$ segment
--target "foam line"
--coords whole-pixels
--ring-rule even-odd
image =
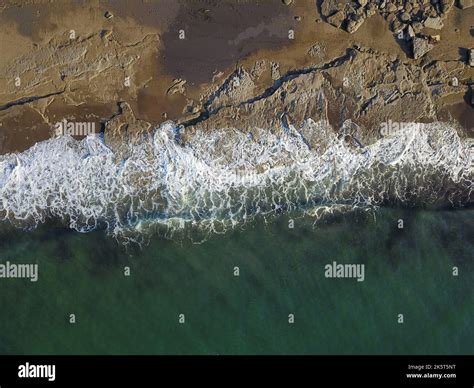
[[[415,123],[405,125],[397,132],[365,147],[351,145],[339,138],[325,122],[315,122],[309,119],[299,131],[290,125],[279,133],[256,129],[250,134],[234,129],[222,129],[209,132],[197,132],[188,136],[185,145],[179,139],[179,128],[170,121],[155,129],[152,136],[144,136],[119,153],[108,147],[100,136],[92,135],[80,141],[64,136],[39,143],[24,152],[0,156],[0,218],[22,228],[32,228],[50,218],[61,220],[69,227],[80,232],[87,232],[102,226],[113,236],[134,239],[157,228],[173,232],[187,227],[218,233],[245,223],[257,216],[266,216],[290,210],[312,213],[308,210],[316,206],[376,207],[388,204],[407,206],[463,206],[473,202],[473,143],[471,139],[461,139],[453,127],[444,123],[419,124]]]

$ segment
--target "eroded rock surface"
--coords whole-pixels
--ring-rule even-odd
[[[230,1],[204,3],[161,0],[136,4],[134,11],[119,1],[108,7],[99,2],[92,2],[86,7],[65,3],[60,8],[44,1],[17,2],[9,0],[0,6],[0,40],[2,56],[0,60],[0,153],[22,150],[49,137],[55,123],[64,119],[71,121],[92,121],[114,147],[136,134],[146,132],[168,119],[182,124],[186,132],[233,127],[250,131],[256,127],[272,130],[286,124],[303,125],[305,118],[327,119],[336,131],[350,134],[362,142],[370,142],[380,136],[378,129],[382,121],[457,121],[461,132],[473,137],[472,77],[473,11],[466,2],[442,1],[354,1],[328,0],[313,2],[299,0],[284,2],[277,0],[258,5]]]

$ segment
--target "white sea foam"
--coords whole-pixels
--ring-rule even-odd
[[[137,239],[151,230],[171,232],[188,227],[217,233],[242,224],[257,216],[264,217],[292,209],[315,215],[314,206],[375,207],[385,204],[418,205],[466,205],[473,201],[474,156],[472,139],[461,139],[451,126],[441,123],[405,125],[400,131],[367,146],[355,147],[337,136],[326,123],[308,120],[299,131],[291,126],[278,133],[257,129],[252,133],[229,129],[201,132],[186,136],[186,142],[179,141],[179,128],[171,122],[165,123],[150,136],[144,136],[119,153],[107,146],[99,135],[92,135],[79,142],[66,135],[40,143],[23,153],[0,156],[0,218],[23,228],[35,227],[49,218],[59,219],[77,231],[86,232],[103,225],[111,235],[128,239]]]

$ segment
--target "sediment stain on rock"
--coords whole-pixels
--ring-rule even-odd
[[[214,74],[220,71],[224,71],[252,52],[261,49],[272,49],[281,47],[289,43],[288,32],[295,24],[293,17],[287,7],[276,1],[236,2],[228,1],[195,1],[187,3],[183,3],[180,12],[168,29],[162,36],[164,51],[161,56],[166,71],[180,78],[186,78],[189,82],[197,84],[210,82]]]

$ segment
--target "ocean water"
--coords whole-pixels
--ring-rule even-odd
[[[189,133],[169,121],[148,134],[118,143],[104,136],[90,136],[79,142],[66,135],[40,143],[20,154],[0,155],[0,263],[38,263],[40,277],[36,283],[23,279],[0,279],[0,353],[11,354],[474,354],[474,308],[473,219],[474,140],[462,138],[449,123],[408,124],[370,144],[362,144],[343,129],[336,134],[326,121],[307,120],[299,129],[283,123],[280,131],[227,129]],[[364,264],[365,280],[325,278],[325,265],[333,263]],[[70,314],[75,314],[76,323],[70,323]],[[130,268],[130,276],[125,276],[125,267]]]
[[[354,213],[334,216],[314,225],[314,218],[291,213],[275,218],[272,222],[254,221],[244,228],[213,236],[201,244],[194,244],[188,238],[169,240],[155,236],[146,247],[125,247],[100,230],[85,235],[49,223],[29,233],[11,229],[3,230],[0,236],[0,262],[39,263],[39,278],[36,283],[23,279],[0,279],[1,292],[0,349],[1,354],[474,354],[474,272],[473,251],[474,209],[442,210],[389,209],[385,207],[374,214]],[[365,280],[359,283],[354,279],[332,279],[324,277],[324,265],[331,262],[365,264]],[[76,314],[76,324],[69,323],[70,313]],[[129,277],[124,276],[125,265],[132,269]],[[404,324],[397,323],[399,313],[404,314]],[[398,229],[398,219],[404,219],[404,229]],[[179,314],[185,314],[185,324],[179,324]],[[459,276],[453,276],[452,267],[459,267]],[[288,323],[288,314],[294,314],[294,324]],[[236,265],[241,276],[233,276]],[[295,228],[289,228],[291,218]]]

